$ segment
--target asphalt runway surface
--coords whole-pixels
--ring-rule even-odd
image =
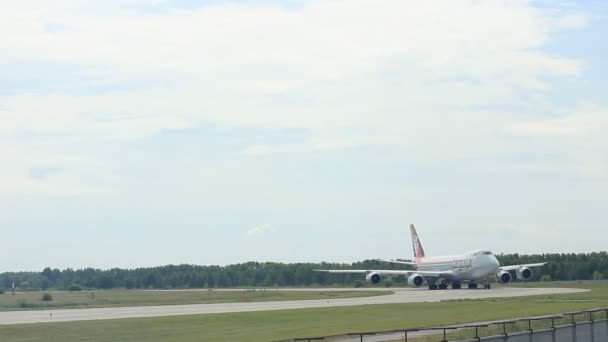
[[[284,289],[288,291],[393,291],[393,294],[380,296],[353,298],[284,301],[236,303],[200,304],[149,306],[99,308],[44,310],[10,311],[0,312],[0,324],[17,324],[49,322],[58,322],[153,317],[204,314],[243,312],[332,307],[338,307],[360,305],[425,302],[436,302],[448,300],[527,296],[534,295],[571,293],[588,291],[583,289],[557,288],[523,288],[497,287],[490,290],[479,289],[475,290],[464,289],[458,290],[440,290],[430,291],[425,288],[395,288],[355,289],[351,288],[335,289]],[[266,290],[272,291],[281,289]]]

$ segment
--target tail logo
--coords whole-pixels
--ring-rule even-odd
[[[414,255],[415,258],[420,258],[425,256],[425,253],[423,248],[418,237],[417,233],[413,224],[410,225],[412,243]]]
[[[420,255],[420,249],[419,240],[417,235],[414,235],[413,240],[414,238],[413,244],[414,252],[414,256],[417,257]]]

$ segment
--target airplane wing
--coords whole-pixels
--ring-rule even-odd
[[[529,267],[527,268],[536,267],[540,267],[548,263],[546,262],[542,262],[544,263],[537,263],[527,264],[515,265],[503,266],[499,267],[499,270],[504,271],[510,271],[517,270],[524,267]]]
[[[402,264],[407,265],[411,265],[413,266],[417,264],[414,262],[410,262],[395,260],[376,259],[374,259],[377,261],[388,263]]]
[[[409,276],[413,274],[418,274],[424,277],[449,279],[453,276],[453,272],[451,271],[437,272],[439,271],[425,271],[403,270],[312,270],[317,272],[338,273],[363,273],[361,274],[376,273],[382,275],[400,275]]]

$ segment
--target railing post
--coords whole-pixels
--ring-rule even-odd
[[[478,342],[480,341],[480,337],[478,332],[478,328],[476,325],[475,330],[475,335],[477,336],[475,336]]]
[[[591,342],[593,342],[595,341],[594,332],[594,326],[595,324],[593,318],[593,312],[591,311],[590,310],[589,315],[591,334]]]
[[[607,338],[608,336],[608,307],[607,309],[605,309],[606,316],[606,320],[607,330],[606,328],[607,332]]]
[[[406,329],[405,334],[405,342],[408,342],[408,332]]]
[[[552,342],[556,342],[556,334],[555,319],[553,316],[551,319],[552,327],[551,325],[552,331]]]
[[[446,330],[444,327],[443,332],[443,338],[442,342],[447,342],[446,334]]]
[[[576,333],[576,323],[574,315],[576,314],[572,313],[571,315],[572,327],[572,341],[576,341],[577,334]]]
[[[503,330],[504,340],[507,341],[508,339],[508,335],[506,329],[506,323],[503,322]]]

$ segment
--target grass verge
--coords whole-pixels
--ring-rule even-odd
[[[125,290],[121,290],[69,292],[61,291],[51,291],[52,301],[42,301],[44,292],[19,292],[14,295],[7,293],[0,295],[0,311],[12,311],[17,310],[40,309],[82,308],[134,306],[187,304],[236,303],[271,301],[348,298],[374,296],[392,294],[388,291],[284,291],[267,289],[263,290],[219,291],[212,290],[190,291],[160,291]]]

